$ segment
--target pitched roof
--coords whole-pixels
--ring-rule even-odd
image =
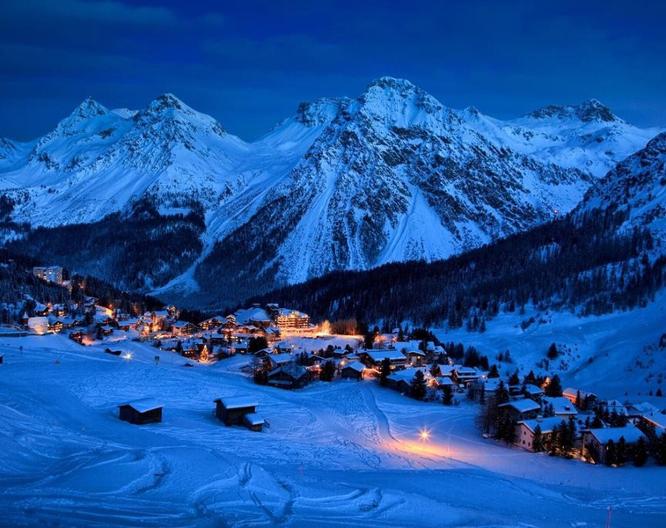
[[[134,409],[139,413],[143,413],[159,408],[163,407],[163,404],[153,398],[144,398],[121,404],[121,406],[129,406]]]
[[[540,405],[532,400],[524,398],[524,399],[513,400],[503,404],[500,404],[499,407],[511,407],[520,413],[531,412],[529,411],[540,410]]]
[[[221,397],[216,399],[215,402],[219,401],[226,409],[236,409],[248,407],[255,407],[259,404],[254,400],[250,399],[246,397],[242,397]]]
[[[605,444],[612,439],[616,444],[622,436],[627,443],[634,443],[641,437],[645,438],[642,432],[633,425],[630,424],[623,427],[594,429],[590,429],[589,431],[601,444]]]
[[[358,361],[353,361],[345,366],[344,368],[350,368],[358,372],[362,372],[366,368],[365,365]]]
[[[397,350],[369,350],[366,352],[371,359],[376,362],[380,362],[387,358],[390,360],[406,360],[405,355],[401,352]]]
[[[541,429],[541,433],[550,433],[557,427],[564,422],[566,423],[566,420],[559,416],[552,417],[525,420],[518,423],[525,425],[530,431],[534,432],[538,425]]]
[[[255,413],[248,413],[243,416],[243,420],[249,425],[254,426],[258,425],[262,425],[266,422],[265,421],[259,414]]]
[[[552,405],[554,413],[557,415],[576,415],[577,411],[574,405],[570,401],[570,400],[564,397],[543,397],[543,403]]]

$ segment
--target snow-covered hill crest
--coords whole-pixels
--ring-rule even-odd
[[[384,77],[372,82],[358,98],[325,98],[300,105],[296,113],[258,141],[249,144],[227,132],[214,118],[197,112],[171,94],[161,95],[141,110],[110,110],[88,98],[48,134],[31,143],[0,142],[0,188],[13,201],[12,219],[40,226],[94,222],[113,212],[128,211],[136,201],[146,198],[168,213],[193,207],[206,218],[201,255],[181,278],[172,278],[161,293],[210,285],[222,271],[240,284],[238,295],[252,294],[260,276],[264,288],[301,281],[335,269],[361,269],[392,261],[444,258],[540,223],[573,209],[594,181],[625,156],[643,147],[654,132],[627,124],[594,99],[577,106],[550,106],[514,121],[498,121],[471,108],[460,111],[447,108],[431,95],[406,80]],[[240,249],[248,258],[240,259],[229,247]]]

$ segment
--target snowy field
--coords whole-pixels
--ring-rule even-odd
[[[548,373],[559,373],[564,387],[571,386],[593,392],[603,398],[651,402],[660,408],[666,407],[666,398],[656,398],[648,394],[660,388],[666,395],[666,350],[659,348],[660,337],[666,333],[666,292],[662,292],[645,308],[599,316],[578,317],[571,313],[526,311],[526,314],[501,314],[490,322],[485,333],[469,332],[464,329],[434,331],[439,339],[446,342],[453,341],[475,346],[481,354],[487,355],[491,364],[495,362],[498,354],[510,351],[513,363],[500,363],[502,374],[509,375],[518,368],[522,376],[532,369],[537,372],[536,364],[545,358],[549,345],[555,342],[561,353],[557,359],[550,361]],[[532,317],[536,321],[523,330],[519,324]]]
[[[317,382],[295,393],[256,385],[240,370],[248,358],[237,357],[214,364],[183,368],[184,358],[161,351],[159,365],[154,364],[155,349],[131,341],[113,347],[132,352],[132,360],[105,354],[101,347],[82,347],[61,336],[0,338],[5,361],[0,372],[0,526],[362,526],[483,526],[604,527],[611,506],[612,527],[662,527],[666,525],[666,470],[655,467],[612,469],[509,449],[478,436],[473,423],[477,407],[464,401],[455,407],[416,402],[368,381]],[[244,394],[259,402],[258,411],[271,425],[261,433],[222,425],[213,415],[214,398]],[[156,397],[165,404],[163,423],[137,427],[117,419],[117,404],[143,397]],[[428,426],[433,434],[430,442],[418,441],[419,428]],[[501,341],[491,326],[485,336]]]

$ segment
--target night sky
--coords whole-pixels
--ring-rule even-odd
[[[372,79],[384,75],[407,78],[437,97],[443,104],[459,109],[473,104],[483,112],[501,118],[515,117],[549,103],[566,104],[596,97],[628,121],[641,125],[666,125],[666,2],[633,0],[625,2],[420,1],[242,1],[178,2],[166,0],[152,2],[61,0],[2,0],[0,7],[0,136],[28,140],[48,131],[88,95],[108,107],[141,108],[160,93],[172,92],[196,109],[216,117],[226,129],[246,139],[254,139],[294,112],[299,102],[323,96],[357,96]]]

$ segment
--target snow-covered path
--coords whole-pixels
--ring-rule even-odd
[[[611,469],[521,452],[481,439],[474,428],[475,406],[465,403],[452,408],[413,401],[368,382],[314,383],[302,391],[290,392],[254,385],[240,370],[246,358],[239,357],[209,366],[183,367],[183,358],[162,352],[159,366],[153,362],[156,350],[131,341],[118,346],[133,353],[132,361],[108,355],[96,347],[83,348],[60,336],[3,339],[5,362],[0,368],[0,504],[3,526],[448,526],[604,526],[608,505],[613,507],[613,526],[663,526],[666,518],[666,496],[663,469],[654,467]],[[223,426],[212,414],[214,397],[243,394],[255,398],[270,427],[261,433]],[[118,421],[116,405],[143,396],[155,396],[165,403],[164,422],[140,427]],[[432,441],[426,444],[417,441],[418,429],[424,425],[432,430]]]

